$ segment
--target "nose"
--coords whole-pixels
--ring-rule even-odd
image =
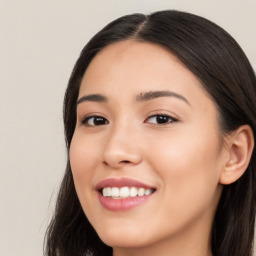
[[[103,150],[103,163],[108,166],[114,169],[118,169],[124,166],[131,165],[138,165],[142,160],[142,156],[140,147],[138,139],[135,131],[133,132],[131,128],[129,129],[124,129],[119,127],[118,129],[115,129],[109,132],[108,136],[107,141]]]

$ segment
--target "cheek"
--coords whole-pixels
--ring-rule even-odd
[[[95,143],[92,143],[82,136],[76,133],[75,132],[71,142],[70,149],[70,159],[71,169],[74,176],[74,178],[84,178],[88,177],[92,174],[90,170],[93,170],[93,168],[96,164],[98,158],[99,160],[99,154],[97,151],[97,147],[94,147]]]
[[[217,136],[205,134],[202,133],[198,136],[183,133],[180,137],[178,133],[174,136],[156,141],[155,142],[154,150],[149,157],[152,161],[151,164],[161,177],[165,192],[172,201],[171,207],[183,209],[185,204],[190,211],[199,209],[208,206],[218,197],[217,192],[220,169],[220,153],[219,140]]]
[[[82,137],[74,134],[71,144],[70,149],[70,163],[73,177],[76,190],[79,198],[81,202],[85,199],[92,190],[92,182],[95,172],[97,163],[99,156],[92,144],[87,141]]]
[[[70,150],[70,163],[76,192],[84,212],[86,213],[87,218],[92,220],[94,217],[93,211],[95,202],[92,200],[95,196],[95,192],[93,186],[93,182],[97,174],[97,164],[99,160],[99,153],[97,152],[97,148],[94,143],[92,143],[82,136],[75,133],[72,139]]]

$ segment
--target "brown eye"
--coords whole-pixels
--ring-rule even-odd
[[[150,116],[147,120],[148,123],[155,124],[166,124],[170,123],[175,122],[178,120],[170,116],[166,115],[152,115],[154,116]]]
[[[100,116],[89,116],[91,117],[87,117],[82,121],[82,125],[83,124],[87,126],[96,126],[105,125],[109,123],[108,120]]]

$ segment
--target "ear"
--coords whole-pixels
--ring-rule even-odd
[[[252,130],[249,125],[243,125],[233,132],[231,136],[227,140],[227,151],[224,160],[224,165],[221,173],[219,182],[224,185],[230,184],[236,181],[243,175],[247,168],[249,164],[253,149],[254,145],[254,138]]]

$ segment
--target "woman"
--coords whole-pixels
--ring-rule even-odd
[[[252,255],[255,213],[255,181],[256,155],[253,149],[256,129],[256,80],[254,72],[242,50],[229,34],[208,20],[191,14],[175,11],[161,11],[149,15],[135,14],[122,17],[112,22],[92,38],[83,50],[75,66],[69,82],[64,101],[64,121],[68,158],[66,170],[58,196],[55,214],[49,227],[47,236],[46,255],[74,255],[189,255],[248,256]]]

